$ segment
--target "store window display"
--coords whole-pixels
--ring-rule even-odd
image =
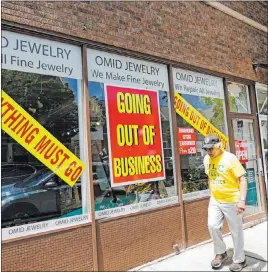
[[[212,134],[216,132],[222,135],[228,144],[226,122],[225,105],[224,98],[223,83],[221,78],[210,76],[177,68],[173,68],[173,80],[174,86],[175,98],[186,102],[175,105],[176,115],[178,139],[178,152],[180,155],[180,162],[182,182],[183,196],[185,200],[209,196],[208,179],[204,170],[203,159],[206,154],[202,148],[202,144],[204,139],[204,135]],[[229,148],[227,143],[225,148]]]
[[[148,62],[99,51],[88,49],[88,73],[89,81],[88,83],[89,93],[91,132],[92,168],[94,184],[96,218],[100,218],[113,217],[174,203],[178,202],[175,175],[175,170],[172,149],[172,133],[170,119],[170,105],[168,89],[167,72],[167,68],[163,65]],[[136,107],[140,102],[138,94],[146,91],[150,92],[157,93],[156,109],[159,109],[159,126],[161,133],[161,155],[163,151],[163,165],[164,173],[163,178],[156,178],[158,181],[150,181],[150,179],[140,178],[137,180],[131,181],[130,174],[125,177],[122,185],[118,184],[114,186],[111,176],[111,159],[115,149],[111,147],[114,143],[109,140],[111,127],[111,119],[116,120],[115,113],[110,116],[107,108],[108,100],[111,105],[111,98],[105,100],[105,94],[106,96],[113,91],[106,90],[108,84],[113,89],[119,88],[133,92],[130,96],[139,100],[136,100],[131,112],[139,112]],[[149,120],[148,113],[138,117],[139,122]],[[129,103],[125,102],[126,110],[131,108]],[[150,81],[159,86],[148,86]],[[140,143],[137,142],[136,149],[140,149]],[[132,115],[128,119],[135,119],[136,115]],[[131,154],[127,153],[123,157],[131,156]],[[122,134],[116,134],[121,139]],[[134,154],[136,150],[132,149],[132,153]],[[144,108],[139,109],[144,113]],[[129,140],[131,140],[131,134],[129,134]]]
[[[259,182],[261,174],[264,168],[257,152],[257,143],[256,124],[257,120],[250,118],[246,115],[243,116],[241,113],[246,113],[250,114],[252,112],[249,97],[249,88],[247,85],[233,82],[227,82],[228,93],[228,97],[230,104],[230,111],[236,113],[240,113],[240,116],[236,115],[232,115],[232,125],[235,142],[235,149],[236,155],[246,171],[246,175],[248,184],[248,189],[246,203],[246,211],[242,214],[245,216],[259,212],[261,209],[261,202]],[[259,105],[262,103],[259,100]]]
[[[64,171],[62,165],[70,159],[70,153],[76,161],[69,165],[68,173],[75,172],[75,163],[84,161],[84,151],[80,149],[83,144],[83,131],[81,109],[78,105],[81,100],[81,51],[79,47],[5,31],[3,31],[1,39],[5,41],[3,51],[5,61],[2,67],[2,108],[1,153],[2,161],[1,168],[2,174],[1,178],[2,198],[2,226],[3,240],[46,231],[89,221],[87,199],[87,187],[84,173],[80,174],[78,170],[74,186],[70,186],[59,174],[60,170]],[[34,142],[43,130],[44,134],[39,141]],[[46,158],[47,163],[41,160],[40,157]],[[22,140],[18,140],[16,134],[20,136]],[[10,133],[6,126],[14,133]],[[58,55],[54,52],[63,52]],[[76,215],[77,221],[72,217]],[[29,147],[25,146],[26,141]]]
[[[256,86],[256,94],[257,98],[258,112],[260,131],[262,151],[263,166],[261,172],[261,173],[264,177],[266,185],[266,191],[268,197],[268,192],[267,188],[268,188],[267,182],[268,176],[268,130],[267,132],[268,124],[268,86],[263,84],[257,83]]]
[[[228,96],[230,108],[230,111],[234,113],[251,113],[249,94],[248,86],[246,85],[230,82],[227,83],[228,91]]]

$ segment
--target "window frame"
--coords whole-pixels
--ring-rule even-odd
[[[238,112],[231,112],[231,109],[230,112],[232,114],[245,114],[252,115],[253,110],[252,108],[251,101],[252,103],[251,97],[249,85],[247,84],[238,83],[233,81],[227,81],[227,92],[228,96],[225,98],[228,99],[229,106],[230,104],[229,98],[231,97],[230,94],[228,87],[228,84],[234,84],[242,86],[245,86],[246,88],[246,95],[247,101],[249,105],[249,112],[242,113]]]
[[[236,118],[241,119],[249,119],[253,120],[254,124],[254,129],[256,137],[256,152],[258,161],[261,156],[261,148],[260,129],[257,116],[258,116],[257,107],[257,103],[255,87],[255,82],[250,81],[241,79],[237,79],[233,77],[228,76],[224,78],[225,90],[225,96],[228,98],[228,87],[227,82],[233,82],[239,84],[247,85],[249,92],[249,97],[251,108],[251,113],[235,113],[230,111],[229,99],[226,100],[226,110],[228,118],[228,128],[229,134],[230,152],[236,155],[235,144],[235,140],[234,133],[232,125],[232,120]],[[266,197],[264,185],[264,180],[260,178],[257,182],[259,186],[260,192],[260,201],[259,205],[260,207],[260,211],[251,215],[246,216],[243,220],[248,220],[257,214],[263,212],[267,212],[265,196]],[[260,176],[259,172],[260,170],[259,165],[259,161],[258,164],[258,176]]]
[[[44,33],[38,29],[34,29],[18,25],[17,24],[14,28],[13,23],[9,23],[2,21],[2,30],[14,33],[15,34],[17,33],[31,37],[31,38],[36,37],[41,38],[45,40],[51,41],[55,41],[61,43],[66,44],[66,46],[72,45],[76,46],[81,53],[81,61],[80,65],[83,67],[83,43],[76,41],[72,39],[68,39],[62,37],[53,35],[53,33]],[[74,225],[61,226],[61,225],[52,229],[46,230],[42,232],[33,233],[27,234],[13,238],[8,238],[1,241],[3,244],[19,240],[22,240],[47,234],[57,232],[65,231],[71,229],[80,227],[86,225],[91,225],[91,217],[89,212],[85,213],[82,213],[81,216],[86,216],[89,218],[84,222],[80,223],[78,222]],[[80,107],[79,102],[83,102],[83,79],[84,81],[83,72],[83,68],[82,71],[81,79],[77,78],[77,84],[80,88],[78,86],[78,91],[77,95],[81,97],[76,99],[78,99],[78,109]],[[80,140],[82,137],[80,134],[85,134],[82,124],[79,119],[80,119],[81,115],[84,111],[85,105],[83,105],[77,117],[78,121],[79,129],[80,131],[79,138]],[[84,162],[87,166],[88,161],[84,155]],[[24,226],[26,224],[23,224],[16,226],[18,228]],[[85,181],[86,179],[86,169],[82,175],[85,175]],[[45,220],[36,223],[44,223],[48,221]],[[86,197],[88,200],[88,192],[86,192]],[[22,70],[21,72],[30,73],[32,72],[27,72]],[[78,158],[82,158],[81,154]],[[79,150],[82,150],[81,145]],[[85,140],[87,137],[83,137]],[[89,183],[86,187],[89,187]],[[8,71],[9,69],[4,68]],[[86,143],[86,139],[84,143]],[[69,217],[72,218],[72,216]],[[10,229],[10,227],[7,228]]]

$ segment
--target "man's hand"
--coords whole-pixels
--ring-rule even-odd
[[[240,214],[245,211],[245,201],[239,201],[237,207],[237,214]]]

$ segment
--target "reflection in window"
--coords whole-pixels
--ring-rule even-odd
[[[248,86],[240,84],[232,83],[228,82],[230,83],[227,83],[228,89],[228,96],[230,108],[230,111],[236,113],[251,113],[250,102],[249,97],[249,93]]]
[[[141,183],[125,186],[120,186],[111,188],[109,173],[109,160],[107,134],[106,108],[104,94],[104,86],[102,83],[94,82],[89,82],[90,109],[91,131],[92,168],[93,181],[94,185],[95,205],[95,210],[98,211],[116,207],[123,206],[135,203],[149,201],[155,199],[165,198],[178,195],[174,179],[175,173],[174,173],[171,136],[170,123],[170,111],[168,93],[160,91],[159,94],[160,113],[161,119],[164,156],[166,175],[166,179],[161,181]]]
[[[248,184],[248,189],[246,203],[246,210],[243,214],[243,216],[248,216],[246,215],[257,213],[260,209],[259,205],[260,201],[260,193],[258,181],[258,165],[256,145],[255,141],[256,137],[254,129],[254,121],[247,119],[233,119],[232,124],[234,131],[234,137],[236,144],[236,155],[245,169],[246,171],[246,176]],[[243,146],[243,152],[241,152],[241,146]]]
[[[81,214],[81,178],[77,181],[76,185],[72,188],[64,182],[17,142],[2,130],[1,132],[2,140],[2,160],[1,171],[5,174],[1,176],[2,192],[2,227],[6,227],[11,226],[42,221],[55,218],[77,214]],[[8,70],[2,70],[2,89],[26,111],[40,124],[64,145],[74,154],[78,157],[80,156],[79,147],[79,135],[78,106],[77,97],[79,85],[76,79],[65,78]]]
[[[257,98],[258,109],[260,114],[268,114],[268,86],[263,85],[262,87],[258,87],[256,88]]]
[[[267,117],[265,121],[265,119],[261,120],[261,128],[262,142],[263,150],[264,166],[266,169],[266,173],[268,173],[268,119]]]
[[[180,160],[181,174],[182,180],[183,194],[189,194],[195,192],[206,190],[208,189],[208,179],[206,174],[204,170],[203,159],[206,154],[206,152],[202,149],[204,137],[201,133],[196,130],[187,122],[183,118],[177,114],[176,116],[178,128],[187,128],[194,129],[195,133],[196,144],[196,148],[192,154],[180,154]],[[185,94],[181,94],[183,98],[202,114],[205,118],[224,134],[227,135],[225,117],[225,111],[224,100],[216,98],[204,97],[189,95]]]

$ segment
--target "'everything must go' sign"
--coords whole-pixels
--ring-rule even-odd
[[[157,91],[111,86],[105,85],[106,114],[108,121],[108,134],[111,184],[112,187],[133,184],[139,182],[147,182],[160,180],[165,178],[164,159],[162,145],[162,136],[158,95]]]
[[[85,167],[84,163],[78,158],[68,149],[53,136],[7,94],[2,90],[1,108],[2,114],[2,129],[11,137],[23,146],[28,151],[64,181],[72,187],[81,175]]]

